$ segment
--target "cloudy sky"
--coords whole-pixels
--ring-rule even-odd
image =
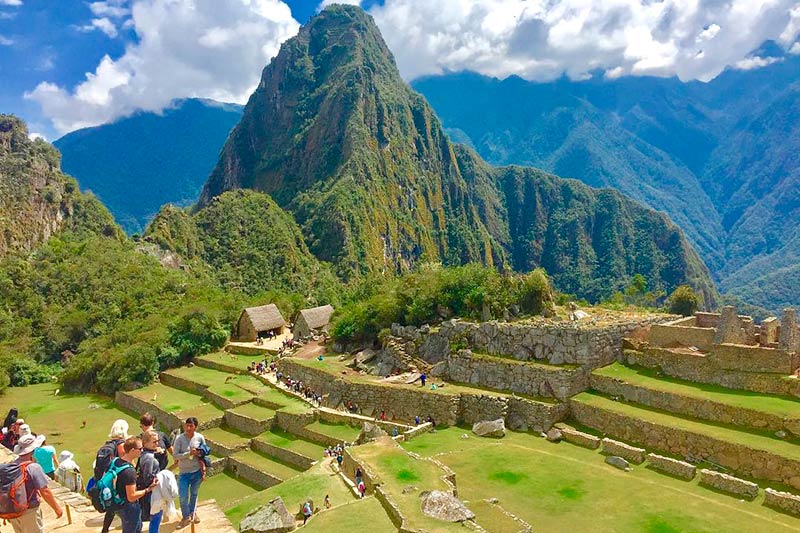
[[[196,96],[243,103],[257,84],[261,70],[283,42],[329,0],[0,0],[0,112],[14,112],[28,121],[31,131],[52,139],[75,129],[106,122],[140,109],[161,110],[174,98]],[[800,54],[800,0],[348,0],[367,9],[374,16],[406,79],[452,71],[471,70],[500,78],[515,74],[533,81],[546,81],[565,75],[577,81],[597,72],[610,79],[630,75],[678,76],[682,80],[710,80],[726,68],[756,69],[781,60],[780,54],[762,55],[752,52],[771,39],[784,54]]]

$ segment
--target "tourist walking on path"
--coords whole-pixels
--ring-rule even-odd
[[[303,525],[305,525],[307,521],[312,515],[313,511],[311,507],[311,504],[307,501],[303,503],[302,512],[304,518],[303,521]]]
[[[206,445],[204,437],[197,430],[198,422],[195,417],[189,417],[184,424],[184,432],[177,436],[173,444],[174,456],[178,462],[179,468],[178,484],[182,518],[179,527],[185,527],[192,522],[198,523],[199,519],[196,515],[196,507],[199,489],[204,477],[200,464],[201,458],[200,447]]]
[[[99,480],[111,465],[114,459],[121,456],[124,452],[124,443],[129,437],[128,433],[129,425],[124,419],[118,419],[112,425],[109,434],[109,438],[100,449],[97,454],[94,467],[94,478],[95,482]],[[101,533],[108,533],[111,527],[116,511],[108,510],[105,515]]]
[[[77,492],[83,492],[83,484],[80,469],[74,459],[74,454],[66,450],[62,450],[59,456],[57,469],[55,475],[58,482],[72,491]]]
[[[162,432],[157,430],[155,426],[155,419],[150,413],[146,413],[140,417],[140,426],[142,430],[142,438],[144,441],[144,433],[151,430],[157,434],[158,439],[156,449],[154,454],[159,466],[159,470],[166,470],[168,463],[168,453],[173,454],[173,448],[169,436]]]
[[[421,386],[425,388],[427,377],[425,373],[422,373],[419,378],[421,383]]]
[[[146,488],[137,489],[137,478],[136,471],[133,466],[133,461],[141,457],[143,450],[142,441],[137,437],[130,437],[123,442],[123,454],[113,460],[112,465],[115,469],[120,469],[116,477],[115,486],[116,493],[123,502],[117,512],[122,522],[122,533],[141,533],[142,525],[142,511],[139,501],[153,490],[159,481],[155,477]]]
[[[63,512],[61,507],[48,487],[48,480],[41,468],[32,458],[33,452],[45,441],[43,436],[26,435],[19,440],[13,451],[19,457],[14,463],[2,465],[3,478],[7,476],[13,482],[26,472],[25,483],[25,492],[27,496],[27,508],[20,517],[8,519],[16,533],[44,533],[44,522],[40,506],[40,496],[53,509],[57,518],[61,518]],[[12,470],[18,470],[15,475]],[[4,489],[6,484],[4,479]]]
[[[55,447],[47,445],[46,440],[44,440],[42,445],[34,451],[33,456],[34,460],[41,466],[44,473],[51,479],[55,480],[55,473],[56,469],[59,465],[59,463],[55,456],[56,452]]]
[[[18,410],[15,408],[11,408],[8,413],[3,423],[2,430],[2,441],[0,441],[4,446],[10,450],[13,450],[16,440],[15,426],[18,416]]]
[[[159,463],[156,453],[159,443],[159,436],[157,432],[153,430],[143,432],[142,443],[143,450],[136,467],[137,474],[136,485],[137,489],[144,489],[151,486],[154,480],[161,469]],[[151,500],[152,494],[147,493],[140,501],[142,521],[149,520],[149,533],[158,533],[163,515],[163,511],[159,511],[154,514],[151,510]]]

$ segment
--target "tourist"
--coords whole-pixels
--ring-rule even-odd
[[[302,508],[302,513],[304,518],[303,523],[304,526],[309,518],[311,517],[313,510],[312,510],[310,502],[306,501],[305,501]]]
[[[21,425],[24,425],[24,419],[17,419],[9,426],[3,436],[2,444],[7,448],[12,451],[19,439],[19,429]]]
[[[55,473],[55,480],[73,492],[83,492],[83,483],[80,469],[74,458],[74,454],[66,450],[62,450],[58,459],[58,467]]]
[[[137,465],[137,473],[136,484],[137,488],[142,489],[149,487],[157,477],[157,475],[161,469],[157,451],[160,445],[160,436],[157,431],[150,429],[143,433],[142,438],[142,445],[143,449]],[[140,501],[142,521],[149,520],[149,533],[158,533],[163,515],[163,511],[153,513],[151,510],[151,494],[147,494]]]
[[[117,513],[122,522],[122,533],[141,533],[142,525],[142,509],[138,501],[151,492],[159,481],[154,478],[149,486],[137,490],[137,478],[136,471],[133,466],[133,461],[141,456],[143,451],[142,441],[137,437],[128,437],[123,444],[123,454],[112,461],[112,467],[118,470],[115,483],[116,496],[124,502],[117,509]]]
[[[364,498],[366,490],[365,484],[363,480],[359,482],[357,486],[360,497],[360,498]]]
[[[168,453],[173,454],[173,448],[169,436],[155,428],[155,419],[148,411],[140,417],[140,426],[142,430],[141,438],[144,439],[144,433],[150,431],[154,431],[158,437],[156,449],[154,453],[159,465],[159,470],[163,470],[167,468],[168,462]]]
[[[326,494],[324,500],[324,505],[326,509],[330,509],[331,508],[331,504],[330,499],[328,494]]]
[[[48,479],[38,464],[34,462],[32,456],[34,452],[44,441],[44,436],[27,435],[20,438],[12,451],[19,456],[13,464],[0,466],[4,471],[12,469],[19,464],[20,474],[22,469],[26,471],[25,484],[25,490],[28,499],[27,508],[19,517],[8,520],[16,533],[44,533],[44,522],[39,500],[40,496],[53,510],[57,518],[61,518],[63,512],[61,507],[48,487]]]
[[[45,475],[54,480],[56,467],[59,465],[58,461],[55,457],[56,451],[53,446],[46,445],[46,438],[40,447],[39,447],[34,451],[33,456],[34,460],[41,466]]]
[[[425,373],[422,373],[419,378],[421,383],[421,386],[424,388],[426,384],[427,377]]]
[[[415,414],[414,421],[415,426],[419,426],[420,424],[420,416]]]
[[[362,481],[363,473],[359,465],[356,467],[355,476],[356,484],[358,484]]]
[[[391,435],[393,437],[397,437],[399,433],[398,430],[399,429],[395,426],[392,426]]]
[[[3,423],[2,430],[2,441],[0,441],[4,446],[10,450],[12,450],[16,442],[16,432],[14,431],[18,416],[18,410],[15,408],[11,408],[8,413]]]
[[[341,471],[342,462],[343,464],[343,456],[341,452],[337,452],[336,460],[338,465]]]
[[[182,528],[193,522],[198,523],[199,519],[196,514],[196,506],[200,485],[204,478],[204,473],[199,463],[202,459],[200,450],[200,446],[206,446],[205,439],[197,430],[198,422],[195,417],[188,417],[184,424],[184,431],[174,440],[174,457],[178,461],[179,469],[178,482],[182,519],[178,527]]]
[[[94,478],[95,482],[99,480],[108,469],[114,459],[124,454],[124,443],[129,437],[128,433],[129,427],[128,423],[123,419],[118,419],[112,424],[109,434],[109,438],[99,450],[96,456],[94,468]],[[116,513],[115,510],[108,510],[105,515],[101,533],[108,533]]]

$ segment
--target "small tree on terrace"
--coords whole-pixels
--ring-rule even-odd
[[[668,299],[668,309],[670,313],[686,316],[692,316],[699,306],[700,300],[699,296],[689,285],[681,285],[675,289]]]

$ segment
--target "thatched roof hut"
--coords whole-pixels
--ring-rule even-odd
[[[267,305],[249,308],[244,309],[237,322],[235,340],[242,341],[255,341],[258,336],[262,336],[268,333],[282,334],[286,326],[286,322],[275,304],[269,304]]]
[[[332,314],[335,309],[330,305],[301,310],[295,322],[292,335],[296,338],[301,338],[306,337],[327,329]]]

